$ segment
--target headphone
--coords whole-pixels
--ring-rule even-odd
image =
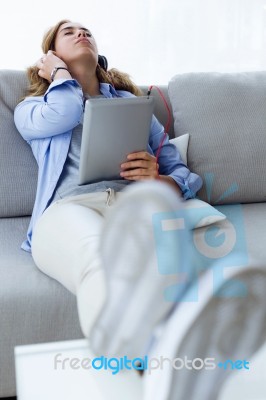
[[[108,68],[108,62],[106,57],[102,55],[98,55],[98,63],[102,69],[103,68],[106,72]]]

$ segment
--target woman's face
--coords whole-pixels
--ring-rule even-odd
[[[58,31],[55,41],[55,49],[56,55],[68,64],[74,61],[81,60],[87,60],[94,63],[96,68],[98,61],[98,51],[96,43],[94,38],[89,30],[78,23],[69,22],[61,25]]]

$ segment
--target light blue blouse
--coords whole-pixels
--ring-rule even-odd
[[[58,79],[51,83],[44,96],[28,97],[16,106],[14,115],[15,123],[18,130],[31,147],[39,168],[37,189],[35,202],[31,219],[27,234],[27,240],[23,242],[22,248],[27,251],[31,251],[31,239],[35,223],[45,210],[49,204],[61,174],[67,157],[73,129],[80,123],[84,110],[84,99],[82,90],[78,82],[73,79]],[[202,179],[196,174],[192,173],[182,161],[176,147],[169,143],[168,136],[161,150],[159,160],[159,173],[171,176],[179,186],[185,199],[193,198],[202,185]],[[147,151],[155,155],[164,133],[164,128],[153,115]],[[129,97],[134,95],[126,91],[116,90],[109,84],[100,83],[100,92],[106,97]]]

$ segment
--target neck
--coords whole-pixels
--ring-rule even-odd
[[[99,86],[99,82],[96,74],[96,70],[92,71],[87,67],[89,66],[82,67],[84,66],[80,66],[77,68],[70,69],[72,77],[78,81],[82,88],[83,92],[88,94],[91,96],[95,96],[100,94]]]

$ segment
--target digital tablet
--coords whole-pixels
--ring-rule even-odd
[[[129,153],[146,150],[148,142],[154,106],[154,101],[153,97],[140,96],[142,97],[118,98],[94,98],[86,101],[84,115],[81,147],[79,171],[79,185],[105,180],[120,179],[121,165],[125,160]]]

